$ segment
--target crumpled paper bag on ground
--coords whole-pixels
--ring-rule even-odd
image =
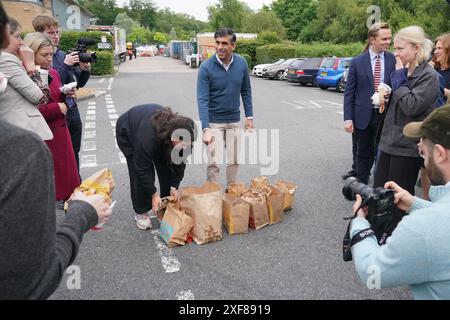
[[[294,201],[296,189],[298,188],[294,183],[282,180],[280,180],[276,182],[276,186],[281,189],[284,193],[284,203],[283,207],[284,211],[289,210],[293,208]]]
[[[248,233],[249,218],[250,210],[250,205],[239,197],[232,194],[225,194],[223,198],[223,223],[226,229],[230,235],[241,234]]]
[[[267,206],[269,217],[269,224],[272,225],[280,222],[284,220],[284,192],[279,188],[275,186],[270,185],[260,190],[266,195]]]
[[[251,188],[254,189],[261,189],[268,186],[269,184],[268,178],[264,176],[260,176],[262,177],[258,177],[251,179]]]
[[[192,230],[194,226],[194,222],[193,218],[183,211],[181,209],[179,202],[174,202],[174,197],[169,197],[165,199],[168,200],[165,205],[165,210],[160,226],[159,232],[160,236],[166,243],[170,247],[181,246],[185,244],[188,240],[189,235]]]
[[[244,192],[241,198],[245,201],[250,204],[249,227],[257,230],[269,224],[269,219],[266,198],[264,194],[256,190],[249,190]]]
[[[222,197],[222,190],[220,185],[211,182],[207,182],[201,187],[186,187],[179,190],[180,198],[181,208],[194,219],[193,240],[198,244],[203,244],[220,240],[222,239],[222,208],[223,204]]]
[[[246,191],[248,189],[245,184],[244,182],[234,182],[236,183],[231,183],[229,184],[227,189],[229,194],[234,195],[238,197],[241,197],[242,193]]]

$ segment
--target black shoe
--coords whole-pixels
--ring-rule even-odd
[[[351,177],[356,177],[356,172],[355,172],[352,170],[346,173],[347,174],[342,175],[342,179],[345,180]]]

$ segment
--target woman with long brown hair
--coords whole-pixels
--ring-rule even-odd
[[[193,120],[173,112],[170,108],[165,108],[156,104],[147,104],[134,107],[119,117],[116,126],[116,137],[118,146],[126,158],[130,177],[131,198],[135,215],[136,224],[139,229],[146,230],[151,228],[150,210],[157,211],[161,202],[161,198],[171,195],[171,189],[178,189],[180,183],[184,176],[185,160],[190,153],[196,136],[196,127]],[[155,170],[156,170],[161,191],[158,194],[155,184]]]
[[[446,33],[438,37],[435,42],[435,49],[433,61],[434,66],[437,71],[445,80],[445,84],[444,95],[446,99],[450,102],[449,98],[450,86],[450,33]]]

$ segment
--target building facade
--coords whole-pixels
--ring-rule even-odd
[[[95,16],[72,0],[3,0],[2,3],[8,15],[16,19],[22,26],[22,32],[33,32],[32,21],[37,15],[46,15],[51,16],[58,20],[62,30],[74,30],[78,31],[85,30],[87,26],[91,25],[94,17]]]

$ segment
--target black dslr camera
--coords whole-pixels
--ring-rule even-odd
[[[97,52],[87,52],[87,47],[91,45],[95,45],[97,42],[96,40],[88,38],[80,38],[77,43],[77,47],[72,49],[68,52],[69,54],[73,52],[78,52],[80,62],[87,63],[95,63],[97,58],[96,53]]]
[[[343,194],[348,201],[355,201],[358,193],[362,198],[363,202],[361,208],[368,206],[368,213],[367,220],[369,221],[371,228],[371,233],[375,235],[379,244],[380,245],[384,244],[387,238],[393,230],[391,230],[394,225],[394,211],[395,207],[394,200],[395,191],[382,188],[374,189],[362,183],[357,178],[351,177],[344,181]],[[343,249],[344,261],[352,261],[351,246],[356,244],[354,240],[350,238],[350,224],[349,224],[343,243]],[[361,235],[362,236],[367,236],[367,232]]]

